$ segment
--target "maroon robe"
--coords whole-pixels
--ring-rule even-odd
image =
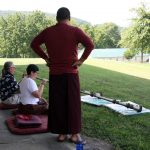
[[[50,94],[49,101],[49,117],[48,126],[49,130],[53,133],[62,134],[73,134],[80,133],[81,127],[81,111],[80,92],[79,79],[78,74],[64,74],[60,75],[50,75],[50,86],[49,90]]]

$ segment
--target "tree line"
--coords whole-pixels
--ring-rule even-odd
[[[144,53],[150,53],[150,12],[143,3],[139,8],[135,9],[136,17],[132,19],[130,26],[126,28],[122,28],[113,23],[106,23],[92,26],[90,23],[84,22],[81,23],[74,19],[72,19],[70,23],[81,28],[91,37],[95,45],[95,49],[106,48],[116,48],[123,47],[128,49],[125,53],[125,57],[129,59],[141,51],[141,61]],[[37,55],[32,51],[30,47],[30,43],[35,36],[45,28],[52,25],[56,24],[55,18],[53,16],[49,16],[44,13],[40,11],[35,11],[27,14],[19,12],[5,16],[1,16],[0,19],[0,57],[18,58],[37,57]],[[79,48],[83,48],[80,45]]]

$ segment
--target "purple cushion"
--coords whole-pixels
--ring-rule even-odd
[[[31,127],[29,128],[36,127],[37,127],[41,125],[42,123],[41,119],[37,116],[35,115],[26,115],[18,114],[20,115],[16,115],[15,119],[16,117],[15,122],[16,120],[16,126],[20,128],[24,128]]]
[[[15,124],[16,117],[13,117],[15,116],[9,118],[5,120],[6,122],[6,124],[8,128],[12,133],[20,135],[35,134],[41,133],[45,133],[49,131],[47,127],[48,117],[47,115],[39,115],[37,116],[41,119],[42,123],[39,127],[33,128],[28,127],[26,128],[22,128],[16,127],[16,122]]]

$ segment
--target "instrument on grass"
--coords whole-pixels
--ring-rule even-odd
[[[95,97],[99,99],[103,99],[113,103],[116,104],[118,104],[126,107],[132,109],[136,110],[137,112],[141,112],[142,110],[142,106],[137,104],[135,105],[128,102],[121,102],[120,100],[114,99],[109,98],[101,96],[101,94],[100,93],[96,93],[88,91],[81,91],[81,93],[89,95],[93,97]]]

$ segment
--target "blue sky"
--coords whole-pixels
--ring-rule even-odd
[[[67,7],[69,8],[71,12],[71,16],[85,20],[89,22],[93,25],[95,24],[99,24],[107,22],[113,22],[120,26],[128,26],[130,22],[130,20],[133,16],[134,15],[130,10],[131,8],[135,8],[139,6],[141,2],[145,2],[147,6],[150,6],[150,0],[0,0],[0,10],[10,10],[25,11],[29,11],[40,10],[44,12],[54,13],[55,14],[58,8],[64,6],[62,7]]]

